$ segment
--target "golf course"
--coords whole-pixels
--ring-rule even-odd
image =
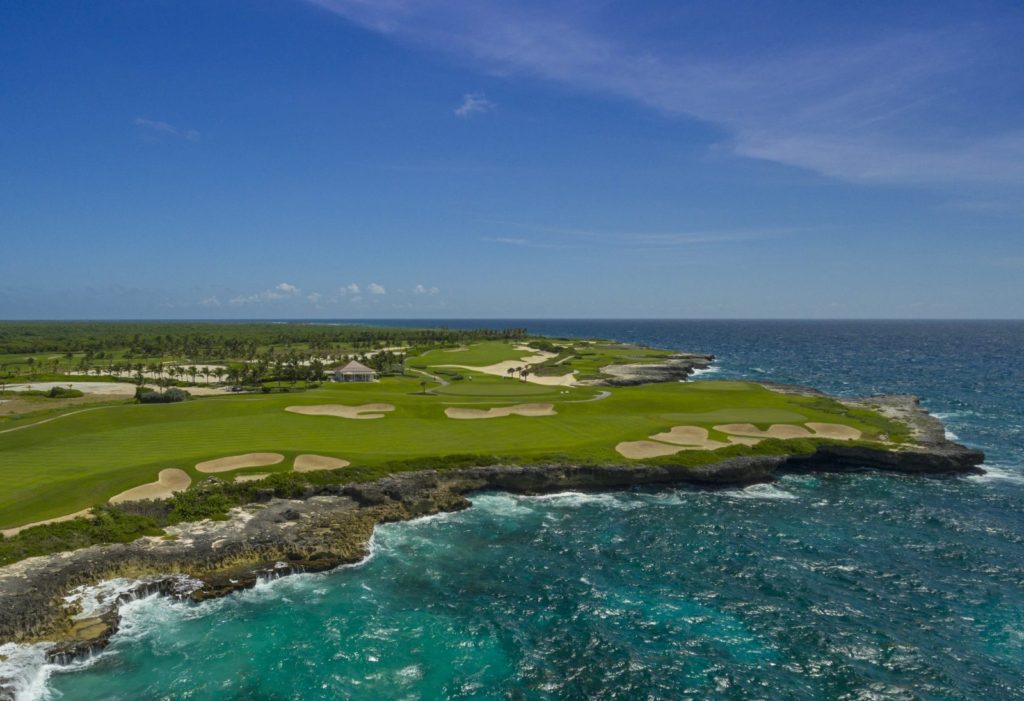
[[[168,496],[211,477],[227,481],[256,479],[280,473],[317,474],[308,464],[329,466],[320,479],[350,480],[363,473],[375,476],[428,459],[441,468],[447,456],[474,457],[481,464],[508,463],[624,464],[657,461],[686,465],[777,449],[781,440],[894,440],[901,429],[883,416],[826,398],[780,393],[752,383],[728,381],[670,382],[619,387],[577,386],[575,378],[584,373],[592,377],[603,363],[667,358],[665,351],[580,343],[545,352],[516,341],[487,341],[430,349],[405,359],[405,371],[370,382],[323,382],[285,392],[242,392],[200,397],[176,403],[145,404],[124,400],[17,417],[0,424],[0,528],[8,529],[80,512],[109,500],[122,501],[132,495]],[[522,375],[518,369],[533,366],[539,372]]]

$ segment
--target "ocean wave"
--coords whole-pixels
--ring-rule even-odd
[[[1009,482],[1019,484],[1024,484],[1024,472],[1019,468],[1006,468],[982,463],[981,467],[985,470],[984,474],[967,476],[966,479],[983,483],[990,482]]]
[[[27,644],[6,643],[0,646],[0,692],[11,694],[16,701],[33,701],[46,698],[47,692],[47,681],[55,666],[48,662],[45,654],[47,643]]]
[[[699,377],[717,373],[721,371],[722,367],[715,365],[705,368],[698,368],[693,370],[690,377],[695,379]]]
[[[720,491],[722,495],[732,498],[767,500],[798,500],[797,496],[780,488],[774,484],[756,484],[740,489],[728,489]]]
[[[631,510],[642,506],[641,502],[621,493],[566,491],[551,494],[525,497],[519,498],[542,502],[552,506],[572,508],[589,505],[598,505],[613,508]]]

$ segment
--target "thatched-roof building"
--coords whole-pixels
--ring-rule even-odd
[[[374,370],[359,362],[353,360],[343,367],[339,366],[332,371],[334,381],[339,382],[369,382],[377,380],[377,375]]]

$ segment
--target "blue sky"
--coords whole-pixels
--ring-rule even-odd
[[[875,317],[1024,317],[1024,7],[1018,2],[534,2],[375,0],[165,0],[81,3],[11,0],[0,5],[0,318]]]

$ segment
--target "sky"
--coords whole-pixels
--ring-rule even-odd
[[[104,0],[93,2],[6,0],[0,4],[0,318],[216,318],[1024,318],[1024,5],[1017,0],[828,3],[569,0]]]

